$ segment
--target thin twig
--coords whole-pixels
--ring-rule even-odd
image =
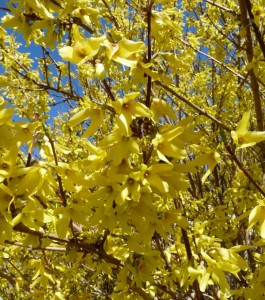
[[[157,244],[157,247],[161,254],[161,256],[163,259],[165,263],[167,270],[171,272],[171,270],[172,272],[171,267],[164,253],[162,246],[161,246],[159,234],[155,231],[154,235],[156,246]]]
[[[46,135],[48,139],[51,146],[53,155],[54,157],[55,165],[58,166],[58,160],[55,147],[54,142],[49,133],[47,127],[46,129],[46,125],[43,124],[43,128]],[[66,193],[63,187],[62,180],[61,176],[57,174],[57,178],[59,187],[59,191],[62,199],[62,203],[65,208],[67,205]]]
[[[220,61],[210,55],[205,53],[200,50],[199,50],[194,47],[189,43],[186,41],[182,39],[180,40],[187,46],[188,46],[198,53],[208,58],[213,61],[214,61],[229,71],[235,75],[239,78],[243,80],[245,79],[244,76],[243,76],[229,67],[227,65]]]
[[[188,105],[197,111],[202,115],[204,115],[210,119],[224,129],[229,132],[233,131],[227,126],[217,119],[190,101],[185,97],[179,94],[171,88],[169,86],[165,85],[161,82],[160,81],[156,81],[156,85],[157,84],[170,93],[175,96]],[[174,99],[173,102],[175,103]]]
[[[206,0],[206,2],[223,10],[227,12],[231,13],[235,15],[239,15],[239,13],[238,13],[233,10],[223,6],[215,2],[208,0]]]
[[[5,273],[1,271],[0,272],[0,277],[4,278],[5,279],[13,286],[15,286],[16,282],[16,279],[12,276],[8,275]]]
[[[252,92],[254,101],[256,117],[257,121],[257,127],[259,131],[263,131],[264,126],[263,121],[263,113],[260,95],[259,86],[259,85],[254,72],[253,67],[249,70],[250,80],[250,85]],[[252,39],[249,21],[248,19],[246,3],[244,0],[239,0],[239,4],[241,15],[241,25],[246,31],[246,53],[248,61],[248,63],[252,63],[254,56],[254,52]]]
[[[46,238],[51,240],[54,241],[60,242],[68,245],[69,248],[74,247],[79,251],[86,253],[90,253],[95,254],[102,259],[118,267],[122,267],[123,263],[121,261],[114,257],[106,253],[104,249],[100,249],[97,244],[94,243],[90,244],[78,239],[74,239],[60,238],[56,235],[54,234],[47,234],[43,231],[36,231],[29,228],[23,224],[21,223],[20,223],[13,227],[14,230],[18,232],[25,233],[40,237],[41,238]]]
[[[110,8],[108,4],[105,0],[102,0],[102,1],[107,9],[110,15],[110,18],[118,30],[120,30],[120,27],[115,17],[112,13]]]
[[[32,250],[38,250],[51,251],[66,252],[67,250],[67,248],[63,247],[49,247],[51,246],[45,247],[36,247],[26,246],[27,250],[31,251]],[[25,249],[25,245],[21,242],[17,242],[5,241],[5,244],[8,244],[20,247],[24,247]]]
[[[147,5],[146,9],[147,17],[147,48],[148,46],[147,53],[147,62],[149,62],[151,61],[152,53],[152,49],[151,30],[151,19],[152,7],[153,3],[151,0],[147,0]],[[152,83],[152,79],[150,75],[149,77],[148,75],[147,80],[146,98],[145,105],[148,107],[152,106],[151,105],[151,95]]]
[[[113,94],[109,85],[105,79],[101,81],[103,82],[102,83],[107,94],[113,102],[114,100],[115,102],[115,98]]]
[[[251,24],[255,33],[256,37],[262,51],[264,57],[265,59],[265,45],[264,40],[260,31],[259,28],[254,21],[254,17],[252,11],[252,6],[250,0],[244,0],[249,16],[251,20]]]
[[[261,194],[264,198],[265,197],[265,193],[261,188],[251,176],[244,167],[233,152],[227,144],[226,147],[226,148],[230,155],[230,158],[236,163],[239,168],[245,175],[249,180],[256,188]]]
[[[191,261],[193,257],[191,247],[188,236],[187,232],[185,229],[181,228],[182,237],[183,239],[186,252],[188,260]],[[196,300],[200,300],[204,298],[203,297],[200,291],[198,280],[196,278],[193,283],[193,288],[196,296]],[[174,202],[176,210],[177,209],[179,209],[179,204],[176,198],[174,198]]]

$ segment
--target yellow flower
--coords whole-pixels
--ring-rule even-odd
[[[79,111],[70,119],[68,124],[72,127],[77,125],[84,121],[89,119],[90,121],[89,127],[86,130],[83,135],[83,137],[87,137],[92,135],[93,134],[94,134],[104,121],[104,114],[103,109],[102,109],[96,104],[89,100],[88,96],[84,96],[83,101],[83,103],[85,107]]]
[[[143,104],[139,102],[136,102],[135,99],[136,98],[141,94],[137,92],[134,93],[131,93],[126,95],[121,100],[121,98],[114,102],[112,102],[112,105],[116,112],[119,116],[117,120],[117,123],[120,128],[124,131],[126,136],[130,136],[130,125],[132,121],[135,117],[143,117],[152,118],[153,114],[151,110]]]
[[[101,43],[105,40],[106,36],[97,37],[99,38],[91,37],[86,39],[81,36],[76,27],[74,27],[73,30],[73,34],[74,42],[73,46],[66,46],[59,49],[59,53],[63,59],[79,65],[84,63],[98,53]]]
[[[140,150],[139,151],[139,146],[135,137],[128,136],[124,135],[123,129],[119,128],[121,127],[116,126],[111,134],[105,139],[104,140],[104,144],[102,143],[100,144],[103,149],[109,149],[108,152],[108,158],[109,156],[112,160],[112,165],[117,166],[127,161],[127,162],[130,160],[131,154],[136,153],[138,154]]]
[[[250,112],[245,112],[242,118],[242,119],[238,125],[236,131],[232,131],[231,134],[232,138],[234,142],[237,146],[236,149],[244,148],[252,146],[256,145],[255,144],[265,140],[265,131],[248,131],[249,126]]]
[[[145,49],[145,45],[142,41],[137,42],[129,40],[125,38],[123,38],[116,44],[114,44],[110,43],[107,39],[104,43],[105,48],[106,46],[106,54],[109,60],[112,60],[129,67],[131,68],[136,67],[137,64],[140,59],[140,55]]]
[[[141,170],[139,173],[142,184],[150,190],[150,187],[157,190],[162,193],[166,193],[169,192],[169,185],[167,181],[163,178],[170,174],[170,170],[171,172],[173,170],[173,166],[168,164],[154,164],[148,167],[147,165],[143,164],[141,164]],[[138,177],[134,178],[135,179]]]
[[[173,157],[179,159],[184,159],[186,156],[186,151],[182,150],[178,146],[174,144],[174,139],[178,136],[183,133],[184,129],[183,127],[176,127],[165,133],[161,135],[161,134],[157,133],[155,138],[151,141],[154,146],[154,150],[156,150],[159,158],[163,161],[167,163],[170,163],[166,156],[171,157]]]

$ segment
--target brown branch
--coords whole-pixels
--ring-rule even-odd
[[[251,176],[244,167],[233,152],[227,144],[226,147],[226,148],[230,155],[230,158],[236,163],[239,168],[245,175],[249,180],[256,188],[261,194],[264,198],[265,197],[265,193],[261,188]]]
[[[95,33],[93,32],[95,31],[88,26],[84,24],[83,24],[81,19],[77,17],[73,17],[72,20],[74,24],[78,25],[87,31],[91,34]]]
[[[146,15],[147,13],[147,48],[148,46],[147,55],[147,62],[149,62],[151,61],[152,53],[152,49],[151,30],[151,19],[152,7],[153,3],[152,0],[147,0]],[[147,76],[147,80],[146,97],[145,105],[148,107],[152,106],[151,105],[151,96],[152,80],[151,76]]]
[[[59,89],[45,84],[41,82],[39,82],[34,79],[28,77],[27,74],[24,74],[15,68],[13,67],[11,67],[14,71],[27,80],[31,81],[33,83],[40,88],[42,89],[40,90],[46,90],[47,92],[50,90],[63,95],[66,96],[72,100],[78,100],[82,99],[82,97],[78,95],[69,93],[69,92],[62,90]],[[15,59],[13,60],[16,62],[17,62]],[[25,71],[25,70],[23,71],[28,72],[27,70]],[[28,89],[26,90],[31,90],[29,89]],[[21,87],[20,88],[21,90]]]
[[[130,289],[135,292],[139,295],[145,300],[152,300],[154,299],[142,290],[142,289],[135,286]]]
[[[57,70],[58,74],[58,75],[57,89],[59,89],[61,80],[61,72],[62,74],[60,66],[58,64],[51,55],[49,51],[43,47],[43,49],[45,53],[51,60],[55,66]]]
[[[120,27],[115,17],[112,13],[110,8],[108,4],[105,0],[102,0],[102,1],[107,9],[110,15],[110,18],[111,20],[114,24],[119,31],[120,29]]]
[[[168,290],[166,286],[161,284],[155,283],[154,282],[154,286],[155,286],[159,289],[165,293],[166,293],[172,297],[174,297],[171,299],[176,299],[176,295],[177,297],[176,293],[170,290]],[[182,299],[181,297],[180,299]]]
[[[55,147],[54,142],[44,124],[43,123],[43,127],[47,137],[51,146],[53,155],[54,157],[55,165],[58,166],[58,160]],[[57,178],[59,187],[60,194],[62,199],[62,203],[65,208],[67,205],[66,193],[63,187],[62,180],[61,176],[57,174]]]
[[[155,241],[156,244],[158,249],[161,254],[161,256],[165,263],[166,267],[166,268],[169,272],[173,271],[171,269],[171,267],[165,255],[160,242],[160,238],[159,234],[155,231],[154,235]]]
[[[11,12],[10,9],[4,7],[0,7],[0,10],[5,10],[3,11]]]
[[[16,225],[13,228],[13,230],[23,233],[25,233],[30,234],[34,236],[43,237],[45,233],[43,232],[45,231],[36,231],[29,228],[24,225],[25,224],[20,223]]]
[[[106,92],[109,97],[112,101],[115,101],[115,97],[114,96],[109,85],[105,79],[103,80],[102,81],[103,85]]]
[[[16,284],[16,278],[12,276],[8,275],[5,273],[1,271],[0,272],[0,277],[4,278],[5,279],[13,286],[17,285]]]
[[[253,68],[252,67],[249,71],[250,77],[250,85],[252,92],[254,100],[255,109],[257,122],[257,127],[259,131],[263,131],[264,126],[263,121],[263,114],[261,100],[260,96],[259,85],[254,72]],[[239,4],[240,8],[241,16],[240,15],[242,27],[245,28],[246,32],[246,54],[248,59],[248,63],[252,63],[254,55],[253,46],[250,27],[247,10],[246,4],[244,0],[239,0]]]
[[[219,4],[213,1],[207,0],[206,1],[206,2],[214,6],[216,6],[216,7],[221,9],[227,12],[231,13],[235,15],[239,15],[239,14],[231,9],[230,9]]]
[[[46,235],[44,231],[35,231],[29,228],[23,224],[21,222],[12,228],[16,231],[29,234],[40,237],[41,238],[45,238],[67,244],[69,248],[74,247],[80,251],[86,253],[90,253],[95,254],[105,261],[115,265],[120,268],[123,264],[121,261],[110,255],[106,253],[104,249],[100,249],[100,247],[96,244],[89,244],[81,240],[77,239],[71,239],[63,238],[65,239],[60,238],[56,235],[52,234],[47,234]]]
[[[48,205],[42,201],[42,200],[39,195],[35,194],[34,195],[34,196],[42,206],[45,210],[46,209],[48,208]]]
[[[69,242],[74,244],[73,245],[78,247],[81,251],[81,248],[84,252],[88,251],[87,252],[96,254],[101,258],[105,260],[105,261],[115,265],[118,267],[120,267],[124,264],[121,261],[110,255],[105,252],[105,250],[101,249],[95,244],[88,244],[82,241],[78,240],[75,242],[76,241],[71,241]]]
[[[182,39],[181,38],[181,42],[182,42],[187,46],[188,46],[198,53],[204,56],[220,65],[230,72],[237,76],[239,78],[243,80],[246,78],[240,74],[232,69],[222,62],[218,60],[210,55],[203,52],[202,51],[195,48],[189,43],[186,41]]]
[[[45,247],[34,247],[28,246],[26,247],[29,251],[34,250],[51,251],[66,252],[67,250],[67,248],[63,247],[49,247],[51,246]],[[16,246],[25,248],[25,245],[21,242],[17,242],[5,241],[5,244],[8,244]]]
[[[61,8],[62,10],[63,8],[60,4],[59,2],[58,4],[58,2],[54,0],[50,0],[50,2],[51,2],[55,5]]]
[[[191,261],[193,257],[192,254],[191,246],[189,240],[187,233],[187,232],[185,229],[181,228],[181,231],[184,244],[188,260]],[[203,297],[200,291],[198,280],[196,278],[193,283],[193,288],[195,292],[196,298],[196,300],[200,300],[204,298]],[[174,198],[174,202],[176,210],[177,209],[179,209],[179,204],[176,198]]]
[[[261,33],[258,27],[254,21],[254,17],[252,11],[252,6],[250,0],[244,0],[249,16],[251,20],[251,24],[255,33],[256,37],[262,51],[264,57],[265,59],[265,44]]]
[[[44,69],[46,84],[49,85],[50,85],[49,80],[48,71],[48,67],[46,59],[44,47],[42,47],[43,57],[44,65]]]
[[[179,94],[171,88],[168,86],[159,81],[156,81],[156,85],[157,84],[170,93],[194,109],[200,113],[198,114],[204,115],[210,119],[224,129],[229,132],[233,131],[227,126],[217,119],[199,107],[190,101],[185,97]],[[175,103],[174,99],[173,102]]]
[[[70,87],[70,93],[73,94],[73,86],[71,72],[71,64],[69,61],[67,65],[68,67],[68,80]]]

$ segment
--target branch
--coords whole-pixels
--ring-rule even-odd
[[[8,275],[1,271],[0,272],[0,277],[4,278],[4,279],[8,280],[9,283],[13,286],[17,285],[16,284],[16,279],[13,277]]]
[[[135,286],[130,289],[135,292],[139,295],[145,300],[153,300],[153,298],[151,297],[140,288],[139,288]]]
[[[252,92],[254,100],[256,117],[257,121],[257,127],[259,131],[263,131],[264,126],[263,123],[263,113],[261,101],[260,96],[259,85],[254,72],[253,68],[252,67],[249,71],[250,77],[250,85]],[[246,51],[248,62],[249,63],[253,62],[254,55],[252,39],[251,34],[248,17],[247,14],[247,9],[246,4],[243,0],[239,0],[239,3],[241,15],[241,21],[242,27],[246,29]]]
[[[244,167],[241,163],[236,156],[229,147],[230,146],[226,145],[226,148],[230,155],[230,158],[236,163],[239,168],[245,175],[249,180],[256,188],[261,194],[264,198],[265,197],[265,193],[261,188],[251,176]]]
[[[95,31],[88,26],[82,23],[81,19],[77,17],[73,17],[72,19],[74,24],[78,25],[87,31],[91,34],[95,33],[93,32]]]
[[[102,81],[103,85],[105,90],[107,94],[113,102],[114,100],[115,102],[115,98],[111,90],[109,85],[105,79],[103,80]]]
[[[102,0],[102,1],[107,9],[110,15],[110,18],[118,30],[120,30],[120,27],[115,17],[112,13],[110,8],[108,4],[105,0]]]
[[[170,93],[175,96],[188,105],[194,109],[200,113],[198,114],[204,115],[210,119],[224,129],[229,132],[233,131],[227,126],[217,119],[199,107],[190,101],[185,97],[181,95],[176,92],[171,88],[165,85],[161,82],[160,81],[156,81],[157,84]],[[173,102],[175,103],[174,99]]]
[[[195,48],[189,43],[186,41],[182,39],[180,40],[187,46],[188,46],[198,53],[204,56],[217,63],[235,75],[239,78],[243,80],[245,79],[244,76],[243,76],[229,67],[227,65],[213,57],[212,56],[205,53]]]
[[[223,10],[227,12],[231,13],[235,15],[239,15],[239,14],[231,9],[230,9],[219,4],[215,2],[208,0],[206,0],[206,2]]]
[[[67,248],[63,247],[33,247],[30,246],[26,247],[30,252],[32,250],[53,251],[66,252],[67,250]],[[16,246],[25,248],[25,246],[22,242],[15,242],[7,241],[6,239],[5,244],[8,244]]]
[[[170,290],[168,290],[166,286],[162,284],[154,283],[154,287],[155,286],[159,289],[165,293],[169,294],[169,295],[174,298],[171,299],[176,299],[176,293]],[[181,297],[180,299],[182,299]]]
[[[183,239],[186,252],[188,260],[189,261],[191,261],[193,257],[192,254],[191,246],[189,240],[187,233],[187,232],[185,229],[181,228],[182,237]],[[200,291],[198,280],[196,278],[193,283],[193,287],[195,292],[196,298],[196,300],[200,300],[204,298],[203,297]],[[174,198],[174,202],[176,210],[177,209],[179,209],[179,204],[176,198]]]
[[[170,272],[172,272],[171,267],[167,259],[161,246],[160,240],[159,238],[159,234],[155,231],[154,235],[155,241],[156,244],[158,249],[161,254],[161,256],[163,259],[165,263],[166,267],[166,269]]]
[[[51,2],[55,5],[61,8],[62,10],[63,8],[60,4],[59,2],[58,4],[58,2],[54,0],[50,0],[50,2]]]
[[[50,143],[52,150],[54,158],[55,164],[57,167],[58,165],[58,161],[56,151],[54,144],[54,142],[49,133],[47,128],[46,127],[46,126],[43,122],[43,127],[45,134],[47,137]],[[63,189],[62,178],[57,173],[57,177],[59,188],[60,194],[62,199],[62,203],[65,208],[67,206],[67,202],[65,190]]]
[[[52,234],[47,234],[46,235],[44,231],[35,231],[29,228],[23,224],[21,222],[12,228],[16,231],[29,234],[40,237],[41,238],[45,238],[67,244],[69,248],[74,247],[79,251],[83,252],[84,253],[90,253],[95,254],[100,258],[108,262],[117,266],[118,267],[122,267],[123,263],[121,261],[114,257],[106,253],[104,249],[100,249],[100,247],[96,244],[89,244],[81,240],[77,239],[71,239],[63,238],[65,239],[60,238],[56,235]]]
[[[258,27],[254,21],[254,17],[252,11],[252,6],[250,0],[244,0],[245,2],[246,7],[250,18],[251,19],[251,23],[257,39],[263,54],[263,55],[265,59],[265,44],[261,33]]]
[[[151,30],[151,17],[152,7],[153,3],[152,0],[147,0],[147,5],[146,9],[147,17],[147,44],[148,48],[147,57],[147,62],[149,62],[151,61],[152,53],[152,49]],[[146,98],[145,105],[148,107],[152,106],[151,105],[151,96],[152,78],[149,76],[148,75],[147,82]]]
[[[0,10],[5,10],[3,11],[11,12],[10,9],[4,7],[0,7]]]

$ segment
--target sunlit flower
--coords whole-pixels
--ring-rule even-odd
[[[110,43],[107,39],[104,43],[105,48],[106,46],[106,54],[109,60],[112,60],[122,64],[131,68],[136,67],[137,64],[140,58],[140,54],[145,50],[145,45],[142,41],[137,42],[129,40],[125,38],[123,38],[116,44],[114,44]]]
[[[184,129],[185,128],[179,127],[175,127],[177,128],[172,129],[169,131],[161,135],[161,134],[157,133],[156,137],[152,140],[152,144],[154,145],[154,150],[156,150],[159,158],[163,161],[169,163],[170,163],[166,156],[171,157],[178,158],[176,159],[181,159],[185,158],[186,154],[186,152],[178,147],[178,146],[174,144],[174,139],[178,136],[183,133]]]
[[[143,104],[135,101],[135,98],[139,96],[141,94],[139,93],[130,93],[112,103],[112,105],[119,117],[117,121],[118,126],[125,132],[126,136],[129,136],[130,129],[130,125],[132,121],[135,117],[144,117],[151,118],[153,115],[152,111],[147,107]]]
[[[74,41],[73,46],[66,46],[59,49],[59,53],[63,59],[79,65],[84,63],[98,53],[101,43],[105,40],[106,36],[96,37],[92,37],[85,39],[87,38],[82,37],[76,28],[74,26],[73,35]]]
[[[236,131],[231,131],[231,135],[235,144],[237,145],[237,149],[244,148],[252,146],[256,145],[255,144],[265,140],[265,131],[248,131],[249,126],[250,112],[245,112],[242,118],[242,119],[238,125]]]

